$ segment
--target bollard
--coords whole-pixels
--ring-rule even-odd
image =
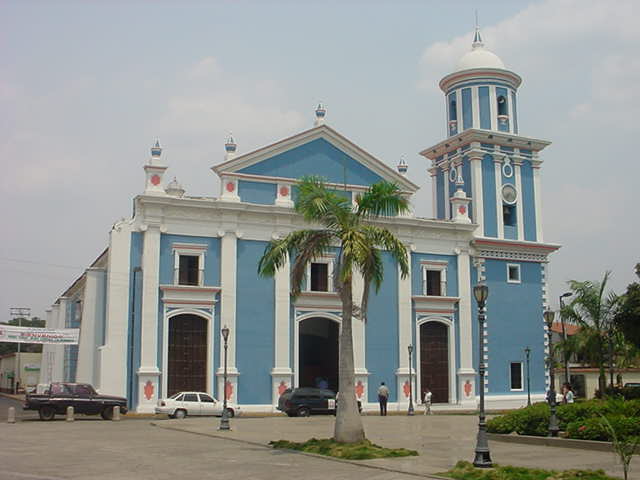
[[[112,420],[115,421],[120,421],[120,407],[118,406],[114,406],[113,409],[113,415]]]
[[[72,406],[68,406],[66,412],[66,421],[69,422],[73,422],[74,420],[74,407]]]
[[[12,424],[15,423],[16,423],[16,412],[15,407],[9,407],[8,412],[8,417],[7,422]]]

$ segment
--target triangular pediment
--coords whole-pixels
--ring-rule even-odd
[[[366,187],[382,179],[398,184],[403,191],[412,193],[420,188],[403,176],[326,125],[321,125],[262,148],[235,158],[212,168],[219,175],[229,174],[276,179],[296,180],[306,175],[316,175],[326,178],[329,183],[362,186]]]

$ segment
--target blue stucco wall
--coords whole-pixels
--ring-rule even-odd
[[[437,209],[436,211],[438,219],[445,219],[445,205],[444,182],[445,180],[444,175],[440,170],[436,176],[436,190],[437,196],[436,200],[437,204]]]
[[[398,281],[397,266],[391,255],[385,252],[382,256],[384,271],[384,281],[378,293],[372,288],[368,306],[368,312],[366,328],[366,367],[370,373],[368,381],[368,396],[373,402],[377,397],[377,388],[383,380],[390,390],[390,401],[396,401],[397,397],[396,378],[395,372],[398,367]]]
[[[348,155],[340,150],[324,139],[317,139],[305,144],[282,153],[239,171],[242,173],[298,179],[305,175],[317,175],[326,178],[328,182],[361,185],[368,185],[382,180],[382,178]]]
[[[479,100],[479,106],[480,128],[489,130],[491,127],[490,98],[489,100],[489,86],[481,86],[478,88]]]
[[[470,88],[464,88],[461,93],[462,103],[463,127],[465,130],[472,127],[473,123],[473,119],[472,94]]]
[[[78,353],[78,345],[66,345],[64,348],[64,381],[69,382],[75,382],[76,380]],[[78,319],[78,315],[82,313],[76,311],[82,306],[77,303],[81,295],[80,291],[69,298],[68,300],[65,318],[65,328],[81,328],[81,323]]]
[[[411,282],[412,295],[423,295],[422,286],[422,278],[421,261],[434,261],[447,262],[447,296],[458,296],[458,283],[457,260],[457,256],[453,255],[440,255],[424,253],[412,252],[410,257],[412,275]]]
[[[486,153],[482,160],[482,173],[483,195],[484,232],[485,237],[497,237],[497,223],[496,200],[495,169],[492,156]]]
[[[525,240],[532,241],[537,241],[536,226],[535,199],[534,189],[533,170],[530,161],[525,160],[521,167],[521,173],[522,195],[524,223],[524,234]]]
[[[510,362],[524,362],[524,350],[528,345],[531,349],[531,385],[532,393],[543,393],[545,388],[544,355],[544,333],[542,315],[543,311],[542,298],[542,272],[540,263],[524,262],[510,262],[498,260],[486,260],[485,269],[489,291],[487,306],[489,361],[489,393],[510,393],[510,379],[509,368]],[[521,284],[507,283],[507,263],[519,263],[521,270]],[[512,392],[517,395],[523,392]]]
[[[240,404],[271,404],[271,377],[270,373],[274,359],[274,301],[275,283],[273,278],[263,278],[257,276],[257,266],[267,244],[261,241],[238,240],[237,251],[236,331],[236,360],[239,373],[237,397]]]
[[[142,272],[134,272],[134,268],[141,266],[142,254],[143,234],[139,232],[133,232],[131,238],[129,285],[128,319],[127,356],[126,362],[127,370],[127,398],[129,402],[129,408],[134,408],[138,402],[138,392],[135,373],[138,369],[140,365],[141,335],[142,281]],[[135,302],[134,314],[132,319],[132,307]],[[133,341],[133,350],[130,348]],[[108,366],[103,366],[103,368],[108,368]]]
[[[239,180],[238,183],[238,194],[243,202],[270,205],[274,204],[276,197],[277,184],[273,183],[267,183]]]

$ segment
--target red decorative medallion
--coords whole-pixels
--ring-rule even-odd
[[[358,398],[362,398],[364,391],[364,386],[362,382],[363,381],[358,381],[355,387],[356,394]]]
[[[145,383],[144,390],[144,395],[147,400],[151,400],[154,394],[154,387],[153,383],[149,380]]]
[[[233,385],[230,383],[232,382],[227,381],[225,391],[226,396],[227,400],[230,400],[233,394]]]
[[[458,210],[460,214],[464,215],[466,212],[466,207],[464,205],[460,205],[462,206],[459,206]]]
[[[286,186],[282,186],[280,189],[280,195],[283,197],[285,197],[289,195],[289,188]]]
[[[410,394],[410,386],[408,381],[405,381],[403,385],[403,391],[406,398],[408,398]]]
[[[226,185],[226,190],[229,192],[233,192],[235,189],[235,184],[232,182],[228,182]]]
[[[285,381],[281,381],[278,387],[278,391],[279,395],[281,395],[286,391],[287,387],[287,385]]]
[[[470,396],[472,390],[472,386],[469,380],[468,379],[465,383],[464,388],[465,396],[468,397]]]
[[[153,185],[155,186],[159,185],[161,180],[159,175],[153,175],[150,180]]]

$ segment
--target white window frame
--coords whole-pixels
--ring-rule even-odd
[[[506,266],[507,270],[506,275],[507,273],[507,283],[521,284],[521,266],[520,264],[508,263]],[[514,266],[517,270],[517,279],[511,279],[510,274],[510,269]]]
[[[174,269],[173,284],[180,287],[179,278],[180,256],[193,256],[198,257],[198,279],[197,286],[203,286],[204,282],[205,254],[207,249],[207,245],[197,244],[173,244],[174,264]],[[187,287],[187,285],[181,285]]]
[[[334,256],[322,256],[324,257],[315,258],[310,261],[306,266],[305,273],[306,278],[305,281],[305,292],[316,292],[315,290],[311,290],[311,263],[323,263],[328,265],[327,270],[328,280],[327,284],[328,288],[327,292],[318,291],[321,293],[325,293],[334,292],[334,286],[333,277],[335,258]]]
[[[524,384],[525,382],[524,377],[524,373],[523,362],[521,361],[510,361],[509,366],[509,375],[510,387],[510,391],[524,391]],[[521,387],[519,388],[512,388],[513,383],[511,366],[516,363],[520,364],[520,373]]]
[[[441,296],[446,297],[447,295],[447,270],[448,262],[442,262],[431,261],[427,262],[421,262],[422,276],[422,294],[427,297],[427,271],[439,271],[441,276],[440,279],[440,286]]]

